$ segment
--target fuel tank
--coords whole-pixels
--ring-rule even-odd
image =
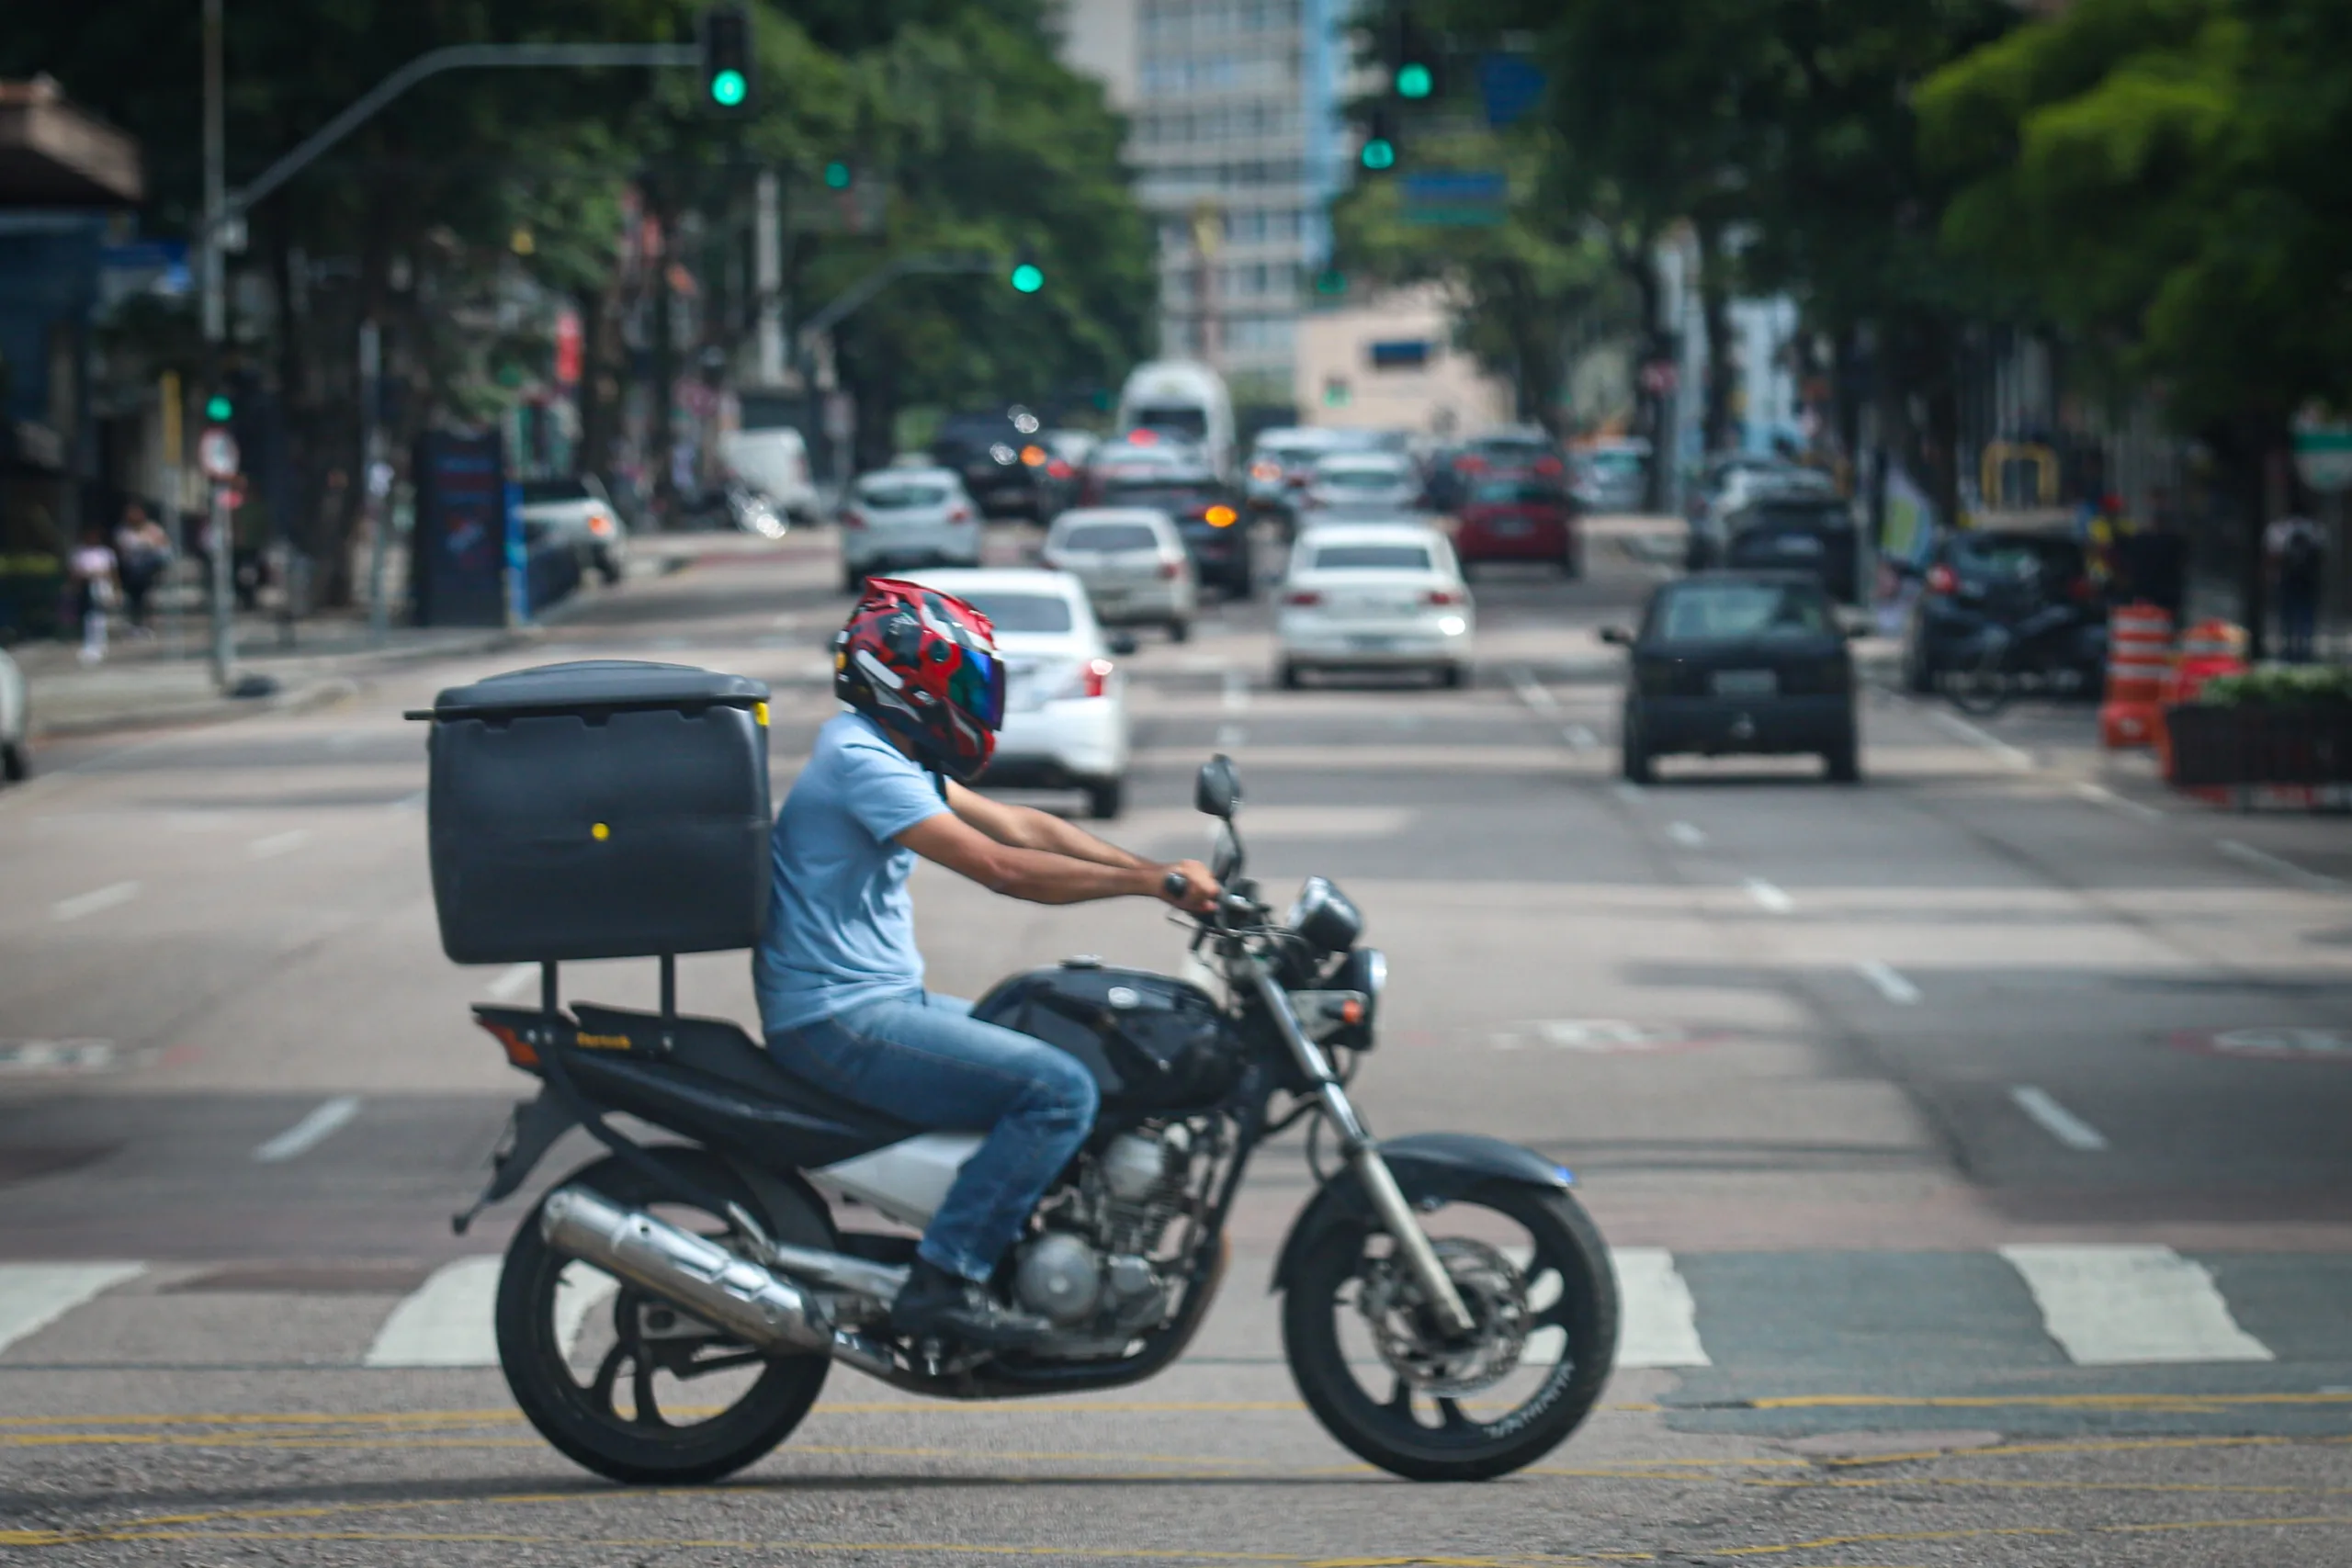
[[[1206,991],[1189,983],[1151,973],[1075,960],[1006,979],[974,1006],[973,1017],[1034,1036],[1070,1054],[1087,1066],[1099,1084],[1105,1115],[1146,1115],[1199,1109],[1215,1104],[1233,1089],[1247,1063],[1247,1046]]]

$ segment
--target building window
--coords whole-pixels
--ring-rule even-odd
[[[1430,355],[1430,344],[1426,339],[1374,341],[1368,346],[1368,355],[1372,368],[1377,371],[1419,371],[1426,368]]]

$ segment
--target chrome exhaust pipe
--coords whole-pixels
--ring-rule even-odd
[[[560,1188],[544,1200],[540,1219],[541,1235],[551,1247],[628,1280],[759,1349],[840,1354],[845,1348],[839,1341],[856,1337],[837,1333],[820,1303],[791,1282],[705,1238],[638,1210],[623,1208],[587,1188],[575,1185]]]

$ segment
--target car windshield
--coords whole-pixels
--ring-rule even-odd
[[[1071,526],[1062,537],[1061,546],[1067,549],[1101,552],[1155,550],[1159,543],[1158,534],[1148,525],[1142,524],[1091,524]]]
[[[1554,492],[1541,485],[1505,480],[1482,482],[1473,490],[1472,501],[1481,503],[1504,505],[1542,504],[1554,500]]]
[[[2052,580],[2070,580],[2083,573],[2081,548],[2071,540],[1997,536],[1973,537],[1964,534],[1953,536],[1950,548],[1951,563],[1958,572],[1970,577],[1996,580],[2025,578],[2038,570]]]
[[[964,592],[960,596],[989,619],[999,633],[1066,633],[1073,630],[1074,621],[1070,603],[1058,595],[981,590]]]
[[[1833,616],[1826,598],[1819,590],[1804,585],[1770,582],[1718,582],[1681,585],[1662,595],[1652,615],[1651,637],[1665,642],[1809,637],[1829,635],[1833,627]]]
[[[1428,547],[1411,543],[1385,544],[1363,543],[1325,545],[1314,551],[1313,570],[1431,570],[1433,563]]]
[[[1317,484],[1324,488],[1337,490],[1378,490],[1392,489],[1406,482],[1405,475],[1396,470],[1383,468],[1326,469],[1316,477]]]
[[[1521,439],[1499,438],[1473,442],[1470,449],[1491,462],[1499,466],[1530,465],[1549,454],[1549,447],[1542,442]]]
[[[1779,533],[1840,529],[1851,526],[1851,514],[1842,502],[1794,502],[1761,503],[1744,512],[1737,525],[1742,528]]]
[[[1143,406],[1135,412],[1131,423],[1136,426],[1174,434],[1194,440],[1202,439],[1206,435],[1207,423],[1205,411],[1196,406]]]
[[[1633,451],[1618,449],[1597,451],[1589,454],[1587,459],[1596,474],[1615,477],[1631,476],[1639,473],[1643,461],[1641,455]]]
[[[1105,498],[1131,505],[1152,507],[1176,513],[1196,511],[1218,499],[1214,486],[1177,481],[1155,477],[1125,479],[1114,479],[1105,487]]]
[[[861,503],[874,510],[888,511],[944,505],[949,500],[949,491],[944,486],[936,484],[901,482],[864,487],[859,491]]]
[[[520,488],[522,504],[526,505],[592,500],[592,494],[582,479],[571,478],[525,481]]]

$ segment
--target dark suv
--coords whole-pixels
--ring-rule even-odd
[[[1026,411],[1018,408],[1002,412],[961,413],[948,417],[935,435],[930,450],[935,463],[955,471],[985,516],[1021,516],[1048,522],[1054,508],[1047,468],[1053,458],[1041,441],[1041,421]]]

